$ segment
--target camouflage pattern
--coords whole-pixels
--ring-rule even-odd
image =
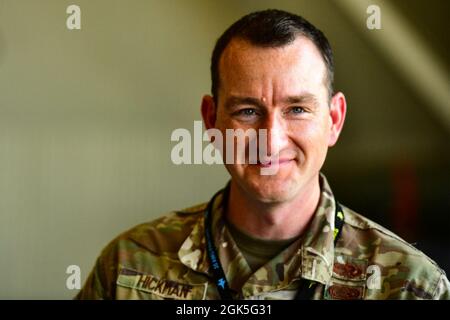
[[[318,282],[313,299],[450,299],[450,285],[443,271],[427,256],[388,230],[343,206],[345,221],[340,237],[335,247],[333,240],[335,205],[333,195],[325,177],[321,175],[321,196],[318,208],[306,233],[265,265],[253,273],[235,243],[224,223],[222,193],[217,197],[212,210],[212,229],[219,257],[234,297],[238,299],[293,299],[302,278]],[[205,203],[191,208],[171,213],[152,222],[139,225],[117,237],[103,250],[77,299],[220,299],[209,269],[209,263],[205,247],[204,224]]]

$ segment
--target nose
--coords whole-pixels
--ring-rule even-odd
[[[261,128],[267,130],[267,150],[266,155],[270,157],[277,155],[284,148],[288,145],[289,140],[287,128],[285,121],[282,116],[276,113],[271,113],[273,114],[268,114]]]

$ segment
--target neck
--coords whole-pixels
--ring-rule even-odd
[[[280,240],[293,238],[302,235],[309,223],[317,207],[320,197],[320,188],[318,177],[301,190],[297,196],[292,200],[280,203],[266,203],[259,201],[251,196],[232,180],[231,184],[227,209],[227,219],[239,229],[257,238],[272,240]]]

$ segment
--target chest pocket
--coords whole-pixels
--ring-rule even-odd
[[[364,259],[357,259],[350,256],[339,254],[337,254],[334,260],[332,277],[330,283],[325,288],[324,299],[337,300],[352,300],[363,299],[365,294],[368,261]]]
[[[130,269],[122,268],[118,276],[116,283],[116,299],[125,299],[142,300],[146,299],[159,300],[201,300],[205,299],[207,287],[207,283],[199,284],[195,284],[185,283],[168,279],[159,278],[153,275],[141,273]]]

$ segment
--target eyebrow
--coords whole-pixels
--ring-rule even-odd
[[[226,100],[225,104],[225,108],[228,109],[232,108],[233,106],[240,105],[253,105],[262,108],[264,107],[264,104],[257,98],[249,97],[231,96]]]
[[[237,105],[251,105],[259,107],[263,109],[265,105],[260,99],[252,97],[230,96],[225,103],[225,109],[229,109]],[[281,101],[283,102],[281,103],[288,104],[311,103],[315,106],[317,105],[318,101],[315,95],[310,93],[303,93],[303,94],[292,96],[287,97]]]
[[[319,104],[318,103],[318,101],[315,95],[310,93],[306,93],[295,96],[290,96],[283,100],[284,103],[291,104],[311,103],[315,105]]]

